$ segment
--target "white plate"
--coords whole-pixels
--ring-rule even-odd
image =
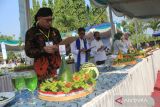
[[[15,98],[15,93],[13,92],[1,92],[0,95],[0,99],[1,97],[2,96],[8,98],[2,101],[0,101],[0,107],[3,107],[4,106]]]

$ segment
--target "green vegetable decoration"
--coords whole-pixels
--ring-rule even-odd
[[[92,63],[86,62],[88,63],[84,63],[81,67],[80,70],[81,72],[81,70],[87,72],[87,73],[91,73],[93,77],[93,78],[97,79],[99,75],[99,72],[96,66]]]
[[[65,60],[65,56],[63,55],[62,57],[62,61],[61,66],[59,71],[59,75],[58,79],[62,81],[71,82],[72,80],[72,73],[70,69]]]

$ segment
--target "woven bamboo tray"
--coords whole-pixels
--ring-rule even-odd
[[[42,94],[39,92],[38,96],[41,100],[50,101],[67,101],[79,98],[87,96],[87,95],[92,93],[94,89],[92,86],[91,88],[90,88],[87,90],[82,90],[78,92],[74,92],[69,94],[63,95],[65,96],[62,96],[58,95],[60,96],[52,95],[54,96],[49,95],[45,94],[47,95]]]

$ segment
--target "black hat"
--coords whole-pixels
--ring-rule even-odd
[[[51,9],[46,7],[42,7],[44,8],[40,8],[37,12],[35,16],[35,21],[37,21],[37,17],[42,16],[43,17],[52,16],[52,14],[53,14]]]

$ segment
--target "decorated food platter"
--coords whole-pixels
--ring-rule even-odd
[[[82,65],[79,72],[75,72],[73,75],[69,68],[64,58],[62,58],[62,62],[59,73],[58,77],[55,79],[56,78],[51,78],[47,79],[43,82],[40,84],[38,93],[38,97],[43,100],[48,101],[66,101],[75,99],[83,97],[93,92],[96,82],[96,77],[97,79],[99,74],[98,70],[94,64],[90,63],[86,63]]]
[[[125,67],[126,66],[131,65],[135,65],[137,62],[135,56],[132,54],[124,54],[124,55],[120,52],[119,52],[116,59],[113,60],[113,62],[112,67],[116,69],[121,69]]]
[[[85,90],[82,88],[74,90],[73,90],[70,92],[66,94],[67,93],[59,92],[59,93],[45,92],[39,91],[39,98],[43,100],[50,101],[66,101],[75,99],[87,96],[87,95],[92,93],[94,91],[94,87],[91,86],[91,87],[86,90]]]

